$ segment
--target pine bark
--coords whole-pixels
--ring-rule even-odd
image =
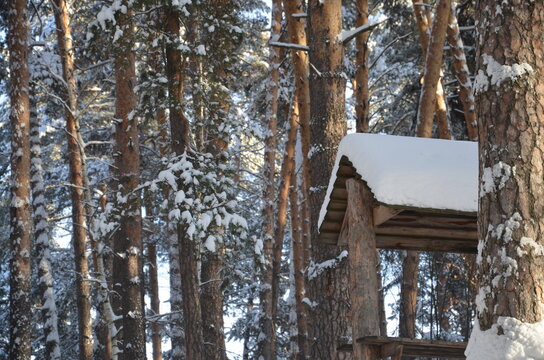
[[[204,354],[203,322],[201,306],[198,261],[200,257],[200,248],[198,244],[187,236],[185,226],[181,224],[175,224],[175,231],[179,247],[181,293],[184,295],[182,300],[186,358],[198,360],[203,358]],[[189,142],[189,123],[183,112],[183,100],[184,80],[183,67],[181,52],[178,48],[178,43],[174,39],[178,39],[180,32],[180,22],[178,12],[171,7],[166,13],[166,30],[170,37],[166,47],[166,72],[169,84],[169,97],[171,144],[175,156],[181,156],[188,150]]]
[[[499,317],[511,317],[526,323],[535,323],[543,320],[544,286],[544,259],[542,255],[544,219],[544,194],[542,186],[544,149],[542,142],[544,91],[541,80],[544,75],[543,53],[544,39],[544,2],[511,2],[499,5],[495,2],[481,0],[476,8],[479,39],[478,60],[478,73],[474,87],[476,95],[477,115],[481,122],[479,129],[480,177],[480,194],[478,223],[480,239],[477,258],[479,289],[477,300],[478,319],[481,330],[486,330],[498,323]],[[497,74],[510,74],[501,79],[497,80]],[[503,332],[499,324],[499,335]]]
[[[399,336],[407,338],[415,338],[417,301],[418,285],[418,277],[419,255],[416,251],[407,251],[403,263],[401,289],[401,299],[399,321]]]
[[[11,170],[10,235],[10,281],[9,304],[10,309],[9,342],[9,356],[13,359],[30,360],[32,336],[31,321],[30,286],[30,233],[31,229],[30,216],[30,118],[28,56],[28,30],[25,0],[8,0],[8,40],[10,76],[9,93],[11,106],[10,119],[11,141],[11,156],[10,160]]]
[[[33,110],[30,121],[31,161],[31,178],[30,182],[32,195],[33,218],[34,224],[34,241],[36,250],[38,266],[39,286],[40,294],[42,303],[41,307],[42,311],[45,348],[44,359],[48,360],[59,359],[61,358],[59,335],[58,330],[58,315],[53,285],[53,276],[51,267],[50,240],[49,226],[47,222],[47,213],[44,195],[44,188],[40,138],[39,129],[39,120]]]
[[[367,44],[370,32],[366,31],[357,35],[355,45],[357,50],[356,59],[355,89],[354,90],[355,94],[356,128],[356,132],[361,132],[365,133],[369,131],[369,95],[368,79],[369,75],[368,58],[369,53],[368,44]],[[357,16],[356,19],[356,27],[360,27],[369,23],[368,18],[368,0],[357,0],[356,5]]]
[[[278,190],[277,203],[277,215],[275,237],[273,251],[273,257],[272,298],[273,301],[272,310],[273,321],[277,317],[280,288],[279,282],[281,274],[281,258],[283,247],[283,243],[287,221],[287,211],[288,207],[289,191],[291,184],[291,180],[294,169],[294,165],[295,149],[298,125],[298,106],[296,96],[293,100],[291,112],[289,116],[289,126],[288,137],[285,149],[285,153],[280,173],[280,185]]]
[[[459,97],[463,105],[464,117],[466,122],[468,138],[472,141],[478,141],[478,127],[474,97],[472,93],[472,83],[464,50],[464,45],[460,35],[459,27],[455,11],[455,2],[451,0],[451,8],[449,16],[447,31],[447,41],[450,47],[450,51],[452,60],[453,71],[457,80],[459,89]]]
[[[432,131],[433,115],[437,103],[436,98],[438,83],[440,79],[443,56],[443,51],[448,23],[448,19],[451,6],[450,7],[451,0],[438,0],[436,7],[436,12],[431,30],[431,36],[428,42],[428,48],[425,59],[425,72],[423,80],[423,86],[421,94],[418,113],[417,134],[420,137],[432,137]]]
[[[134,25],[133,21],[134,13],[127,1],[123,1],[122,5],[129,9],[125,12],[117,12],[117,25],[123,31],[118,41],[114,62],[115,78],[115,102],[114,165],[117,190],[116,203],[119,214],[119,227],[114,238],[114,252],[119,255],[114,257],[114,288],[121,296],[120,300],[123,331],[123,344],[120,359],[145,359],[144,307],[142,301],[142,251],[141,218],[141,200],[138,192],[134,190],[139,186],[140,170],[140,158],[138,134],[138,119],[135,113],[137,100],[134,88],[136,84],[134,42]]]
[[[310,102],[309,67],[308,52],[293,49],[291,52],[291,57],[294,68],[295,78],[295,92],[298,104],[302,155],[302,178],[301,191],[303,200],[301,206],[302,237],[304,254],[304,262],[307,265],[311,255],[311,246],[310,242],[311,230],[310,195],[309,190],[311,186],[311,173],[309,157],[308,156],[310,148]],[[307,45],[307,39],[305,19],[302,17],[294,17],[293,14],[300,14],[304,12],[304,4],[302,0],[283,0],[285,15],[287,22],[289,42],[294,44]]]
[[[291,244],[294,278],[296,325],[296,338],[292,342],[296,345],[290,355],[290,359],[307,359],[310,352],[308,338],[308,317],[307,306],[303,301],[306,296],[306,287],[304,274],[305,264],[303,237],[302,239],[301,204],[299,198],[299,177],[297,173],[297,165],[295,159],[293,159],[294,165],[294,170],[291,175],[291,188],[289,194],[291,226],[291,231],[292,239]]]
[[[157,247],[154,239],[148,237],[147,244],[148,283],[148,293],[150,300],[151,316],[156,316],[160,315],[160,304],[158,278]],[[162,327],[158,321],[159,319],[150,320],[151,335],[152,355],[153,360],[162,360],[162,341],[160,332]],[[154,214],[151,194],[147,191],[144,198],[146,213],[146,217],[150,217]]]
[[[336,39],[341,30],[341,0],[330,0],[323,2],[319,0],[311,0],[308,4],[309,23],[308,28],[310,49],[309,60],[312,65],[310,73],[311,129],[312,150],[311,154],[312,192],[310,198],[311,202],[312,244],[313,261],[319,263],[336,257],[343,248],[332,248],[319,242],[317,234],[317,220],[334,163],[338,145],[346,132],[345,109],[345,79],[343,63],[343,45]],[[334,268],[326,271],[308,282],[311,301],[317,304],[310,312],[311,323],[310,332],[311,359],[338,359],[337,344],[338,336],[349,335],[349,270],[346,261],[342,261]]]
[[[55,21],[57,32],[57,42],[62,65],[63,77],[65,84],[65,111],[69,166],[69,174],[71,185],[72,214],[73,232],[72,239],[75,253],[76,280],[78,312],[79,342],[79,353],[80,359],[91,360],[93,355],[93,338],[92,331],[90,283],[86,280],[89,276],[89,269],[86,248],[88,235],[85,202],[85,184],[83,176],[84,172],[82,156],[82,146],[80,142],[79,123],[77,116],[77,99],[76,80],[74,72],[74,49],[73,49],[69,15],[66,2],[62,0],[54,0]]]
[[[25,0],[8,0],[8,40],[10,79],[9,90],[11,109],[10,115],[11,147],[10,163],[11,167],[10,238],[10,287],[9,300],[10,304],[9,347],[9,355],[10,359],[31,360],[31,309],[30,286],[31,268],[30,233],[31,229],[30,196],[30,139],[29,135],[30,127],[28,52],[28,26],[26,12],[27,4]]]
[[[265,202],[263,210],[263,255],[260,298],[261,312],[260,327],[264,336],[258,338],[258,353],[265,359],[275,359],[276,335],[273,315],[274,311],[273,290],[273,260],[274,238],[274,223],[275,180],[276,134],[278,106],[279,74],[279,70],[281,59],[279,50],[271,45],[269,58],[270,70],[269,90],[267,99],[268,105],[267,113],[268,133],[265,142],[265,148],[263,174],[266,183],[263,196]],[[274,0],[272,4],[271,19],[271,25],[270,41],[278,41],[281,33],[282,10],[281,5],[281,0]]]

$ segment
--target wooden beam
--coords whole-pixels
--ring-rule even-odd
[[[424,251],[432,251],[458,253],[476,253],[478,241],[462,239],[438,239],[423,237],[413,237],[386,235],[376,235],[376,244],[378,248],[385,249],[411,250]]]
[[[384,235],[407,236],[412,238],[421,237],[425,237],[439,239],[457,239],[478,240],[478,232],[476,229],[472,230],[462,230],[447,228],[441,228],[405,226],[399,226],[385,225],[376,228],[376,234]]]
[[[401,212],[402,210],[391,208],[383,205],[379,205],[373,209],[373,212],[374,226],[378,226],[395,216]]]
[[[345,217],[341,231],[341,237],[347,239],[349,252],[350,288],[352,332],[352,337],[356,339],[363,336],[379,335],[379,306],[377,266],[376,236],[374,231],[373,208],[374,197],[371,191],[362,181],[353,178],[346,181],[348,196],[348,203]],[[353,360],[374,360],[379,356],[378,349],[374,346],[363,345],[354,347]]]

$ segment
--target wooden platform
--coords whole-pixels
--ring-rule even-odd
[[[427,357],[449,359],[466,359],[464,354],[467,344],[466,342],[453,342],[434,340],[408,339],[406,338],[386,337],[370,336],[357,339],[358,344],[370,346],[375,348],[381,359],[386,359],[388,356],[398,360],[402,357]],[[352,344],[343,344],[338,347],[339,351],[349,352],[353,351]]]

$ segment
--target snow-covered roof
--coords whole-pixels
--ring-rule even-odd
[[[349,160],[355,171],[367,184],[378,202],[393,207],[445,210],[464,213],[476,213],[478,206],[478,150],[477,143],[473,142],[372,134],[352,134],[345,137],[340,143],[334,167],[320,214],[318,226],[320,227],[325,217],[342,158]]]

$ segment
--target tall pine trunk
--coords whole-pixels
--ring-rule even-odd
[[[490,331],[506,343],[512,322],[517,321],[530,324],[544,320],[544,279],[542,250],[544,245],[543,230],[544,226],[543,155],[544,150],[542,133],[544,121],[542,106],[544,99],[544,89],[541,84],[544,71],[542,60],[542,49],[544,45],[544,2],[516,2],[503,5],[489,0],[479,1],[476,9],[479,44],[477,60],[478,72],[474,86],[478,119],[482,122],[479,128],[480,182],[478,227],[480,240],[477,259],[479,290],[476,300],[478,316],[471,339],[479,333],[478,328],[486,331],[497,324],[497,330]],[[541,338],[539,334],[529,331],[526,335]],[[469,352],[468,359],[476,359],[477,355]],[[540,357],[529,352],[524,354],[529,357]],[[542,347],[539,343],[537,354],[541,354]]]
[[[268,131],[265,141],[263,176],[266,183],[263,195],[264,200],[262,237],[263,245],[263,262],[261,266],[262,272],[261,279],[260,302],[261,310],[260,327],[264,336],[258,338],[258,354],[265,359],[275,359],[276,337],[273,313],[273,262],[274,232],[275,174],[276,142],[276,132],[278,107],[279,73],[281,59],[279,50],[271,45],[269,58],[270,70],[269,90],[267,100],[268,104],[267,115]],[[270,37],[270,41],[278,41],[281,33],[281,25],[282,15],[281,0],[274,0],[272,4],[271,17],[272,24]]]
[[[307,51],[291,49],[291,55],[295,76],[295,91],[298,105],[301,141],[302,159],[302,176],[301,191],[303,199],[301,203],[301,208],[302,238],[304,254],[304,261],[307,266],[311,255],[311,227],[310,200],[311,174],[310,163],[308,155],[310,150],[310,98],[309,75],[309,59]],[[304,4],[302,0],[287,0],[283,2],[285,10],[285,16],[287,21],[289,42],[294,44],[307,45],[306,25],[304,17],[294,17],[293,15],[304,13]]]
[[[114,62],[115,78],[115,125],[114,168],[117,189],[116,200],[117,209],[119,213],[119,226],[114,239],[114,250],[116,255],[114,259],[114,289],[121,295],[120,302],[123,329],[122,350],[120,358],[130,360],[145,359],[144,307],[142,301],[142,247],[141,224],[141,204],[140,193],[135,189],[139,186],[140,170],[140,156],[138,134],[138,119],[135,114],[137,98],[134,89],[136,83],[134,45],[134,25],[133,20],[134,12],[126,0],[121,4],[129,9],[125,12],[118,11],[117,16],[117,24],[122,32],[117,44]]]
[[[343,45],[336,39],[341,30],[341,0],[322,1],[318,0],[310,0],[308,4],[309,22],[308,30],[310,47],[309,60],[312,65],[310,73],[311,123],[311,138],[312,142],[311,161],[312,184],[311,202],[312,244],[313,261],[319,263],[336,257],[344,248],[335,248],[322,244],[318,241],[317,222],[328,182],[333,168],[338,145],[346,131],[345,106],[345,79],[343,63]],[[347,261],[342,261],[334,268],[328,269],[320,275],[309,281],[310,300],[317,305],[311,309],[310,345],[312,358],[321,359],[338,359],[337,344],[338,336],[348,335],[350,327],[349,316],[349,273]]]
[[[423,86],[420,99],[418,112],[417,135],[420,137],[432,137],[432,129],[433,117],[437,104],[437,92],[439,85],[443,56],[443,50],[448,22],[449,13],[451,8],[450,4],[452,0],[438,0],[436,7],[436,12],[431,30],[430,37],[427,41],[427,50],[425,56],[425,71],[423,79]],[[439,118],[438,124],[443,128],[440,132],[440,137],[447,137],[444,133],[446,125],[440,122],[448,121]],[[441,105],[438,110],[437,115],[443,110]],[[422,37],[422,46],[425,47],[425,44]],[[441,93],[443,99],[443,89]]]
[[[369,131],[369,94],[368,79],[369,75],[368,60],[368,44],[367,44],[370,32],[363,32],[356,36],[356,63],[355,86],[354,90],[356,102],[355,104],[356,116],[356,132],[361,132],[365,133]],[[357,0],[356,5],[357,16],[356,17],[356,27],[359,27],[368,24],[368,0]]]
[[[10,161],[11,171],[10,234],[10,294],[9,357],[13,359],[30,360],[31,356],[31,313],[30,280],[31,273],[30,244],[31,219],[30,208],[30,139],[29,134],[30,126],[28,52],[28,27],[26,12],[27,5],[26,0],[8,0],[8,40],[10,79],[9,92],[11,108],[10,117],[11,145],[11,156]]]
[[[75,254],[76,282],[78,311],[79,345],[80,359],[91,360],[93,355],[93,341],[91,313],[90,283],[86,280],[89,276],[88,260],[86,251],[87,239],[87,223],[85,203],[85,184],[83,176],[84,172],[82,157],[82,146],[80,142],[79,123],[77,116],[77,98],[76,81],[74,71],[74,53],[70,25],[70,18],[65,0],[55,0],[55,21],[57,32],[57,42],[62,65],[64,86],[66,129],[68,149],[69,170],[71,186],[72,214],[73,231],[72,238]]]
[[[204,344],[203,335],[203,327],[200,296],[200,287],[198,263],[200,256],[200,246],[186,234],[186,227],[182,224],[175,224],[175,234],[179,248],[180,280],[181,288],[184,326],[186,359],[203,359]],[[166,31],[170,37],[166,47],[166,72],[168,80],[168,91],[171,140],[172,149],[175,156],[181,156],[188,150],[189,140],[189,123],[183,112],[183,101],[184,79],[181,52],[178,48],[177,40],[180,33],[180,26],[179,13],[172,7],[166,13]]]

